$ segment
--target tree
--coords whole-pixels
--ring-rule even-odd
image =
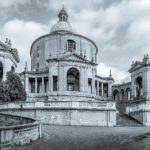
[[[7,73],[7,79],[5,83],[6,83],[6,91],[8,91],[8,95],[9,95],[11,101],[25,101],[26,99],[26,93],[24,88],[21,82],[20,78],[18,74],[13,72],[14,71],[10,71],[8,72]]]
[[[0,85],[0,101],[5,102],[11,101],[10,100],[9,93],[7,89],[7,87],[4,81],[3,83],[1,80]]]

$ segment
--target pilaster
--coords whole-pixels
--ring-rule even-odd
[[[35,77],[35,93],[37,93],[37,77]]]
[[[42,93],[45,93],[44,86],[44,77],[42,77]]]

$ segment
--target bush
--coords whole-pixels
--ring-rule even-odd
[[[19,75],[15,73],[12,71],[8,72],[7,73],[7,81],[6,79],[5,83],[1,83],[0,86],[0,100],[3,101],[25,101],[26,99],[26,93],[24,88],[21,82]]]
[[[0,101],[3,101],[1,102],[6,101],[4,102],[10,101],[9,92],[8,92],[6,84],[4,82],[0,82]]]

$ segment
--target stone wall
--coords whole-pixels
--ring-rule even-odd
[[[98,126],[115,126],[116,124],[116,112],[115,103],[109,102],[59,102],[61,101],[57,102],[53,101],[55,102],[41,102],[19,103],[15,104],[13,103],[5,105],[1,105],[0,108],[0,112],[16,115],[16,114],[20,114],[20,116],[36,118],[36,119],[41,120],[42,123],[50,124],[65,125],[77,125]]]
[[[136,120],[141,123],[145,126],[150,126],[150,103],[149,103],[145,101],[140,101],[142,102],[134,102],[130,104],[126,107],[126,114],[130,116]]]
[[[22,145],[32,142],[30,141],[34,141],[41,137],[41,126],[39,121],[36,121],[32,119],[21,117],[16,117],[16,119],[20,119],[19,118],[23,120],[23,122],[26,122],[26,123],[21,124],[17,125],[6,126],[8,125],[2,126],[0,128],[0,149],[4,149],[8,148],[12,145]],[[15,116],[9,115],[8,116],[9,112],[6,116],[5,114],[6,117],[13,118],[13,120]],[[18,115],[17,112],[16,114]],[[29,123],[27,123],[28,122],[29,120]],[[14,112],[13,114],[15,114]]]

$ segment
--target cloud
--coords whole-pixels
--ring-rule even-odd
[[[109,68],[112,68],[112,72],[114,72],[114,77],[117,81],[121,80],[127,75],[127,71],[130,67],[132,60],[141,60],[144,54],[150,53],[150,43],[149,45],[150,37],[150,1],[148,0],[92,0],[83,1],[79,0],[75,1],[71,0],[27,0],[29,1],[21,0],[7,0],[3,1],[0,1],[0,8],[3,13],[0,14],[1,22],[0,21],[1,33],[1,40],[5,37],[11,38],[13,42],[20,52],[20,57],[24,56],[25,52],[29,52],[30,46],[31,44],[38,36],[49,32],[50,27],[56,22],[57,18],[58,11],[61,9],[63,4],[69,15],[69,20],[72,26],[76,28],[76,33],[86,36],[93,40],[97,45],[99,49],[98,58],[98,62],[102,68],[100,74],[103,76],[107,76],[109,72]],[[108,70],[108,73],[105,72],[104,70]],[[27,37],[26,41],[23,37]],[[27,59],[29,61],[29,55]]]
[[[22,20],[15,19],[8,22],[3,26],[1,35],[1,39],[5,39],[7,36],[12,42],[12,47],[16,47],[18,50],[21,62],[20,62],[18,70],[19,72],[23,71],[25,62],[27,61],[29,66],[28,66],[30,69],[30,47],[33,41],[40,36],[47,33],[48,29],[49,30],[47,26],[38,23],[32,22],[26,22]]]
[[[0,2],[0,6],[5,7],[9,7],[13,5],[17,5],[18,3],[21,4],[25,3],[25,0],[3,0],[1,1]]]
[[[102,63],[100,63],[97,68],[97,74],[103,77],[109,77],[110,71],[111,70],[112,75],[113,79],[114,77],[115,83],[119,83],[125,81],[123,80],[128,79],[128,82],[130,80],[130,76],[128,72],[125,72],[116,68],[111,66],[107,66],[106,64]]]

